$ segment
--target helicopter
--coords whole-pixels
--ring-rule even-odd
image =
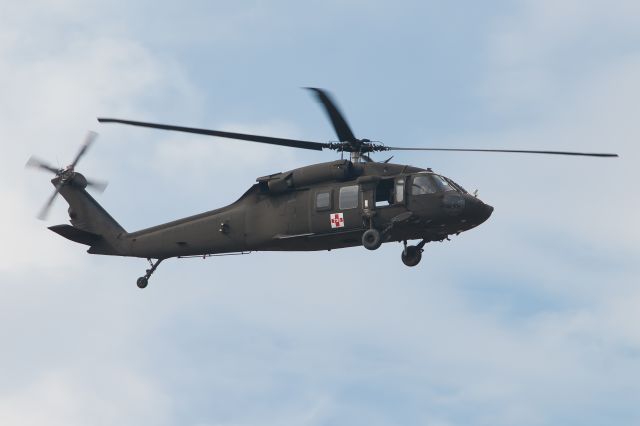
[[[55,175],[51,181],[55,189],[37,217],[44,220],[58,193],[67,201],[70,224],[53,225],[50,230],[71,241],[88,246],[88,253],[94,254],[146,258],[150,266],[136,282],[138,288],[146,288],[150,278],[162,261],[170,258],[203,257],[230,254],[245,254],[256,251],[301,251],[330,250],[363,245],[367,250],[376,250],[385,242],[399,242],[403,244],[401,261],[412,268],[420,263],[425,244],[444,240],[479,226],[491,216],[493,208],[450,178],[426,168],[390,163],[392,157],[379,163],[371,158],[372,153],[390,151],[414,151],[493,152],[601,157],[617,157],[617,154],[558,151],[414,147],[396,147],[356,137],[328,91],[308,87],[323,107],[338,137],[336,142],[316,142],[111,118],[98,118],[99,123],[114,123],[320,151],[327,149],[339,152],[342,157],[338,160],[310,165],[261,177],[236,201],[227,206],[133,232],[127,232],[85,189],[92,188],[102,192],[106,183],[88,179],[74,169],[98,135],[93,132],[89,133],[72,163],[65,168],[56,168],[34,157],[28,159],[27,166],[47,170]],[[416,244],[408,245],[411,240],[419,240]]]

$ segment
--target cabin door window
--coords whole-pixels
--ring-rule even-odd
[[[339,195],[339,210],[345,210],[357,208],[359,203],[359,185],[353,185],[351,186],[347,186],[340,188]]]

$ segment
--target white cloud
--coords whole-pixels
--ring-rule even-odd
[[[52,426],[63,425],[78,425],[82,424],[109,425],[113,424],[134,425],[142,423],[169,424],[168,413],[168,400],[154,385],[130,371],[111,371],[100,366],[94,366],[101,373],[86,372],[50,371],[28,386],[14,388],[10,395],[0,398],[0,422],[7,425],[26,426],[47,424]]]
[[[535,119],[539,110],[551,107],[548,101],[567,92],[572,93],[576,84],[580,84],[585,77],[591,78],[591,73],[618,61],[627,53],[634,53],[633,42],[638,42],[638,2],[624,0],[605,2],[597,0],[573,1],[559,3],[552,1],[523,1],[513,14],[507,14],[496,20],[496,24],[488,51],[489,63],[488,84],[481,90],[497,110],[504,113],[519,112],[524,107],[524,116]]]

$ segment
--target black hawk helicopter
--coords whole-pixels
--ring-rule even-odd
[[[228,206],[131,233],[122,228],[85,190],[88,186],[102,191],[106,184],[89,180],[74,169],[97,135],[90,133],[72,163],[64,169],[57,169],[33,157],[26,164],[52,172],[55,176],[51,181],[56,188],[38,216],[43,220],[58,193],[69,203],[70,224],[56,225],[48,228],[71,241],[89,246],[88,253],[146,258],[151,266],[137,281],[137,287],[144,288],[160,263],[165,259],[263,251],[299,251],[328,250],[363,245],[366,249],[375,250],[384,242],[398,241],[404,244],[400,259],[406,266],[415,266],[420,262],[425,243],[440,241],[480,225],[490,217],[494,208],[465,190],[451,179],[427,169],[411,166],[374,161],[370,157],[371,153],[395,150],[496,152],[606,157],[617,157],[618,154],[525,150],[392,147],[356,137],[329,94],[321,89],[309,88],[323,106],[338,136],[338,142],[314,142],[110,118],[97,118],[100,123],[116,123],[249,141],[319,151],[327,149],[350,154],[350,158],[312,165],[261,177],[236,201]],[[416,245],[407,245],[409,240],[420,240]]]

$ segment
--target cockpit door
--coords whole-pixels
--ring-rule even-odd
[[[426,174],[416,174],[405,179],[408,183],[406,192],[408,199],[408,203],[409,209],[421,215],[435,215],[438,211],[441,203],[442,195],[438,190],[438,188],[431,175]]]

